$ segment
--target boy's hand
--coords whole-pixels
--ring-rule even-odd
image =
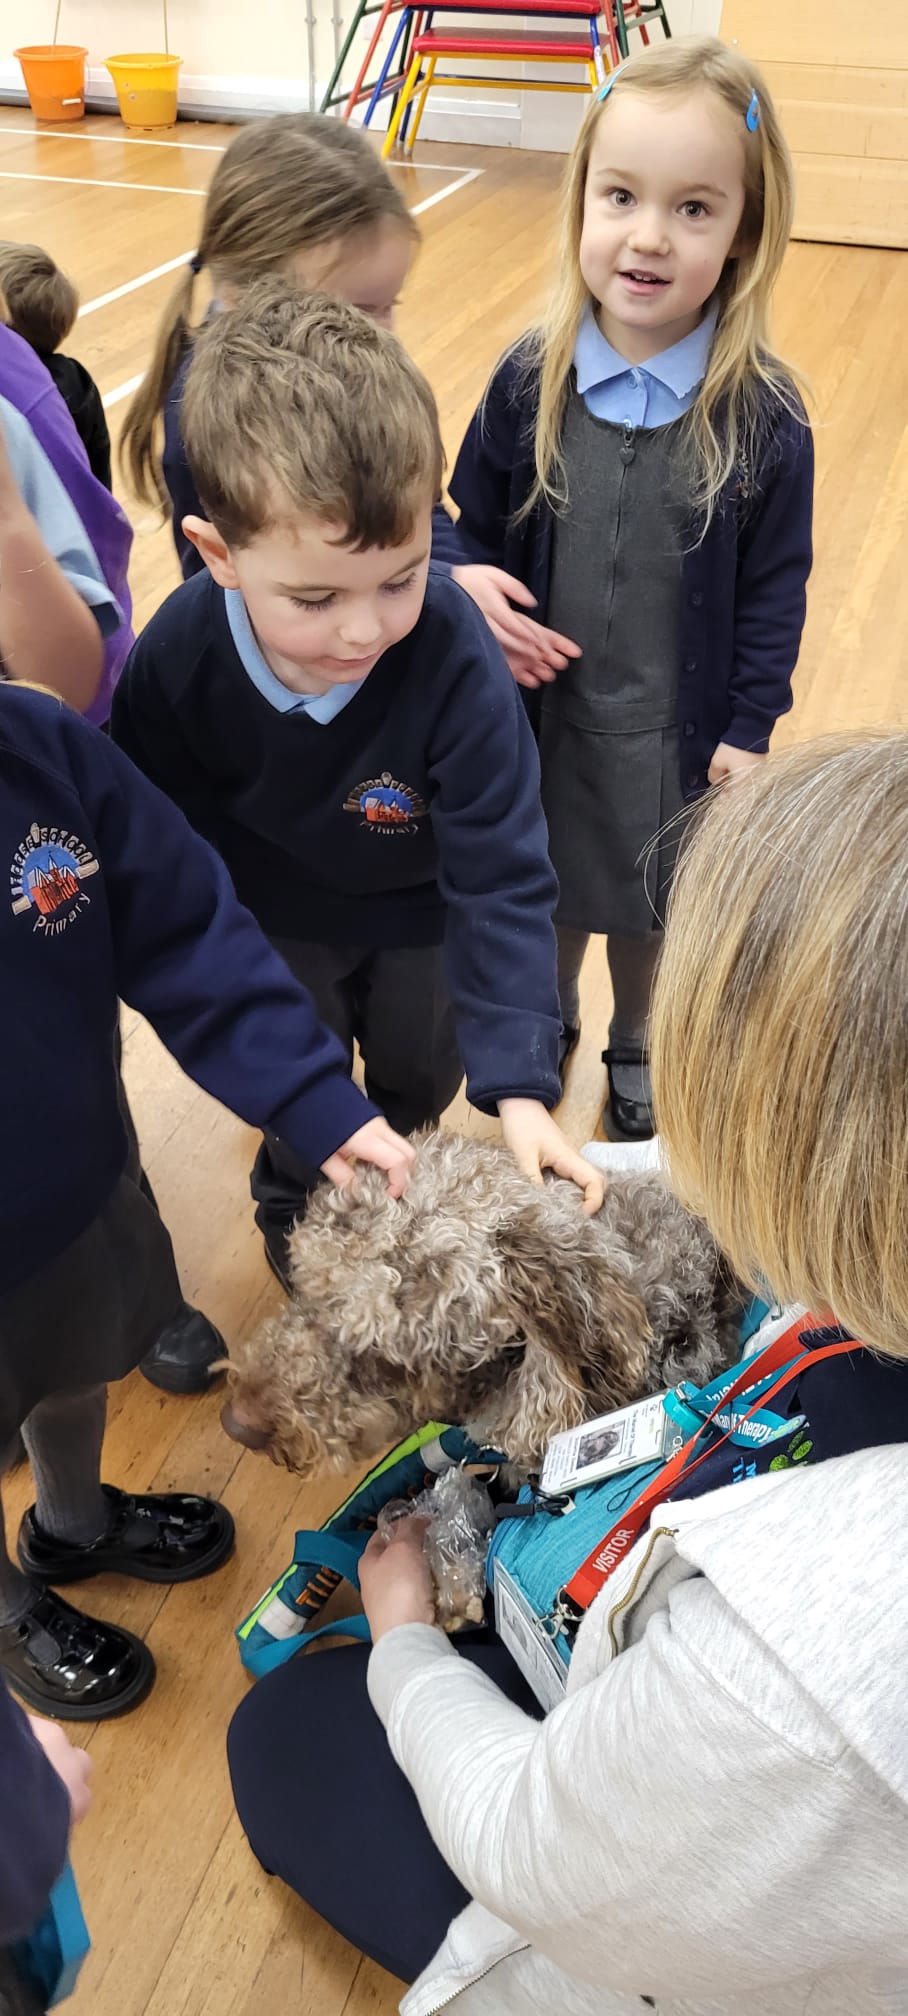
[[[537,607],[535,599],[522,583],[502,570],[485,563],[453,567],[452,576],[476,603],[502,648],[516,682],[532,689],[552,681],[572,657],[581,656],[579,647],[569,639],[545,627],[510,605],[516,601],[524,610]]]
[[[402,1625],[416,1623],[435,1624],[435,1601],[431,1576],[424,1552],[425,1522],[415,1518],[400,1519],[389,1540],[376,1533],[369,1542],[360,1562],[360,1587],[365,1613],[370,1626],[373,1643],[388,1632]]]
[[[712,785],[724,784],[753,770],[765,761],[765,754],[741,749],[726,743],[720,743],[715,750],[708,771],[708,782]]]
[[[521,1170],[537,1184],[541,1184],[543,1170],[549,1168],[555,1173],[574,1182],[583,1192],[585,1214],[592,1216],[598,1212],[604,1200],[606,1185],[604,1177],[572,1147],[548,1111],[538,1101],[527,1099],[506,1099],[498,1102],[503,1139]]]
[[[87,1752],[74,1746],[58,1724],[29,1715],[28,1720],[33,1734],[56,1773],[62,1780],[69,1794],[73,1825],[78,1824],[88,1812],[92,1799],[90,1784],[94,1764]]]
[[[388,1176],[388,1189],[392,1197],[400,1198],[408,1186],[410,1171],[415,1160],[416,1151],[409,1142],[394,1132],[383,1118],[375,1117],[359,1129],[321,1166],[323,1174],[338,1188],[345,1188],[354,1178],[353,1164],[358,1160],[372,1164],[386,1171]]]

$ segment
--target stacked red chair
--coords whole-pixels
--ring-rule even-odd
[[[464,73],[463,65],[488,62],[496,66],[496,74],[482,75],[482,87],[587,92],[600,86],[620,58],[616,17],[612,4],[603,13],[602,0],[438,0],[430,7],[399,6],[397,23],[381,70],[370,95],[364,121],[368,126],[382,98],[392,91],[398,94],[384,149],[388,155],[400,134],[412,152],[432,85],[476,90],[477,78]],[[380,34],[394,9],[388,0],[348,104],[365,95],[363,81]],[[567,65],[586,74],[577,79],[525,76],[523,65]],[[402,89],[400,50],[409,38],[409,62]],[[498,74],[498,66],[522,66],[518,74]]]

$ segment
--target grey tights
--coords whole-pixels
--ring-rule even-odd
[[[607,955],[614,996],[614,1011],[609,1033],[611,1044],[644,1045],[653,982],[664,935],[655,929],[645,938],[633,938],[610,934],[607,940]],[[569,1028],[579,1026],[579,978],[590,934],[560,926],[557,930],[558,956],[558,982],[562,1019]]]
[[[100,1487],[100,1461],[106,1418],[106,1386],[99,1386],[49,1398],[37,1405],[23,1426],[22,1435],[30,1461],[36,1495],[36,1519],[42,1530],[62,1540],[85,1546],[100,1537],[109,1524],[109,1506]],[[35,1597],[34,1587],[9,1558],[0,1505],[0,1624],[16,1622],[28,1611]],[[13,1453],[11,1448],[0,1461],[0,1474],[8,1467]]]

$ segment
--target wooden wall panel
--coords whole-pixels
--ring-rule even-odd
[[[908,0],[879,0],[861,16],[843,0],[725,0],[720,31],[724,40],[737,42],[764,67],[794,156],[798,179],[795,235],[803,239],[908,248]],[[852,39],[855,20],[860,24],[860,44]]]

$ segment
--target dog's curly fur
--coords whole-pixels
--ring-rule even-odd
[[[535,1187],[499,1147],[433,1131],[421,1139],[408,1191],[400,1202],[389,1198],[381,1172],[364,1167],[347,1190],[319,1189],[290,1239],[293,1296],[285,1312],[235,1351],[228,1368],[234,1420],[253,1429],[276,1460],[301,1473],[366,1460],[429,1419],[462,1424],[483,1444],[505,1450],[516,1472],[533,1471],[551,1435],[686,1377],[703,1384],[737,1356],[737,1323],[742,1299],[704,1225],[684,1211],[660,1177],[615,1177],[597,1217],[584,1217],[575,1185],[557,1180]]]

